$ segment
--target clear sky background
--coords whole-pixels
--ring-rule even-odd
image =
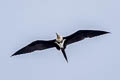
[[[120,24],[120,0],[0,0],[0,80],[120,80]],[[31,54],[27,54],[14,57],[10,57],[13,53],[25,46],[33,41],[41,39],[46,40],[57,38],[55,34],[57,32],[62,35],[66,36],[75,32],[78,30],[85,30],[83,29],[101,30],[108,31],[112,33],[90,39],[86,39],[80,42],[71,45],[67,47],[66,52],[68,57],[69,63],[67,64],[62,54],[54,48],[43,51],[36,51]]]

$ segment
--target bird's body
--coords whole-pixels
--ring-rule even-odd
[[[109,32],[97,30],[80,30],[76,32],[69,36],[65,37],[63,37],[56,33],[57,37],[57,39],[47,41],[41,40],[39,40],[35,41],[21,49],[11,56],[13,56],[23,54],[32,52],[38,50],[42,50],[55,47],[59,50],[62,51],[63,54],[65,59],[66,59],[67,63],[68,61],[65,51],[66,47],[66,46],[75,42],[77,42],[86,38],[89,38],[105,34],[109,33]]]
[[[64,43],[65,43],[65,39],[64,39],[60,42],[55,41],[55,42],[58,46],[60,49],[65,48]]]

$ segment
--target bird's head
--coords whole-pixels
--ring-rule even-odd
[[[56,34],[57,36],[56,41],[59,42],[63,41],[63,37],[61,36],[57,33]]]

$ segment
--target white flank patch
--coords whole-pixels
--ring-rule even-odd
[[[65,38],[61,43],[55,42],[60,48],[64,48],[64,46]]]

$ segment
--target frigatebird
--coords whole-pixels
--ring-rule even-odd
[[[90,38],[101,35],[109,33],[109,32],[97,30],[80,30],[68,36],[64,37],[61,36],[57,33],[56,32],[57,38],[53,40],[44,41],[46,40],[37,40],[31,43],[18,51],[11,56],[13,56],[23,54],[30,53],[37,50],[42,50],[50,48],[56,47],[56,49],[62,51],[64,57],[67,62],[68,62],[68,61],[65,50],[67,45],[71,44],[75,42],[77,42],[86,38]]]

